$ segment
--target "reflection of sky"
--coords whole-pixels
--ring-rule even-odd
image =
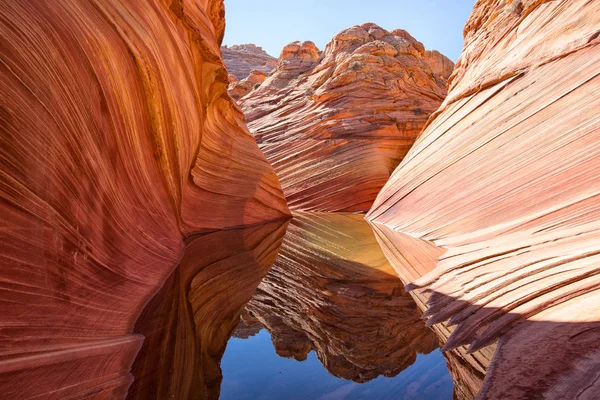
[[[317,358],[315,352],[310,353],[307,360],[303,362],[282,358],[276,355],[269,333],[263,329],[256,335],[247,339],[231,338],[221,363],[223,374],[220,400],[353,400],[357,399],[396,400],[409,399],[413,400],[452,399],[453,383],[446,366],[445,360],[439,349],[427,355],[418,355],[415,363],[394,378],[385,378],[381,377],[364,384],[360,384],[336,378],[328,373]]]

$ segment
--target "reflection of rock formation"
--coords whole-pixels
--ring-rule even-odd
[[[256,317],[252,315],[244,309],[240,317],[240,320],[233,333],[232,337],[243,339],[247,339],[259,333],[264,327]]]
[[[276,178],[242,121],[243,117],[227,94],[227,75],[217,49],[223,32],[222,1],[98,0],[38,1],[4,0],[0,3],[0,210],[2,217],[0,244],[0,398],[16,399],[37,396],[47,399],[82,398],[93,393],[97,398],[121,398],[131,381],[128,371],[143,338],[131,334],[138,314],[175,267],[183,250],[182,238],[194,232],[247,225],[283,217],[288,212]]]
[[[129,399],[218,399],[222,376],[219,364],[227,343],[239,320],[240,314],[257,286],[272,264],[279,249],[287,223],[272,223],[251,228],[217,232],[188,239],[184,256],[180,264],[156,297],[147,306],[135,326],[135,332],[145,336],[144,344],[132,370],[135,380],[130,389]]]
[[[437,339],[432,332],[424,327],[421,315],[410,296],[403,291],[402,284],[382,253],[369,226],[360,215],[298,214],[291,223],[279,256],[272,269],[260,285],[247,308],[271,332],[278,355],[303,360],[312,348],[325,366],[333,375],[361,382],[373,379],[380,375],[394,376],[415,362],[417,353],[429,353],[437,347]]]
[[[291,43],[283,49],[275,72],[259,87],[241,100],[249,126],[261,148],[276,170],[291,208],[308,211],[366,211],[397,165],[407,152],[429,117],[440,105],[446,94],[446,80],[434,73],[428,64],[424,46],[403,30],[385,31],[373,23],[346,29],[335,36],[321,54],[312,41]],[[447,67],[440,58],[434,66],[443,70]]]
[[[448,248],[435,269],[412,285],[432,289],[428,314],[431,324],[448,320],[455,328],[446,348],[469,344],[474,350],[500,340],[480,397],[509,399],[542,397],[555,399],[597,397],[600,392],[600,267],[600,96],[598,90],[600,86],[600,2],[584,0],[562,1],[521,0],[512,2],[479,0],[465,29],[465,49],[450,80],[450,91],[447,99],[381,193],[369,215],[375,222]]]
[[[221,49],[222,56],[227,68],[229,74],[233,75],[236,79],[241,81],[250,75],[251,71],[255,70],[260,71],[267,75],[277,67],[277,59],[271,56],[260,47],[253,44],[246,44],[244,45],[222,46]]]

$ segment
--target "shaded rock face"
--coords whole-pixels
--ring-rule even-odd
[[[228,73],[235,76],[236,80],[242,80],[248,77],[254,71],[260,71],[267,75],[271,73],[277,66],[277,59],[271,56],[260,47],[253,44],[243,44],[245,45],[222,46],[221,51],[222,57],[226,65]]]
[[[438,75],[427,62],[427,53],[422,45],[403,30],[388,32],[372,23],[348,29],[338,34],[321,53],[312,42],[294,42],[283,48],[276,70],[264,83],[240,100],[250,128],[261,148],[276,170],[291,209],[310,211],[367,211],[394,169],[407,152],[429,117],[439,106],[446,95],[444,75]]]
[[[187,239],[185,252],[180,264],[157,295],[149,303],[136,323],[135,332],[143,335],[146,339],[132,369],[135,380],[130,388],[128,399],[218,399],[222,377],[219,364],[227,343],[238,323],[245,304],[250,300],[254,291],[273,263],[282,242],[287,223],[272,223],[249,228],[216,232]]]
[[[600,62],[600,3],[593,1],[478,1],[465,29],[465,49],[448,84],[450,94],[381,193],[367,217],[394,230],[431,241],[447,249],[434,270],[417,280],[411,289],[427,288],[433,291],[429,301],[430,324],[447,321],[455,327],[445,349],[470,344],[473,351],[500,340],[479,399],[566,398],[597,398],[600,391],[600,308],[600,276],[598,246],[600,242],[600,106],[598,66]]]
[[[37,396],[48,398],[121,398],[132,380],[128,371],[143,338],[132,333],[137,317],[179,261],[184,246],[182,238],[201,231],[237,227],[285,217],[288,213],[276,176],[244,126],[243,116],[227,94],[227,74],[218,53],[224,27],[222,1],[134,2],[117,0],[53,2],[6,0],[0,4],[0,172],[0,213],[4,219],[0,237],[0,394],[13,399]]]
[[[360,215],[305,214],[299,213],[291,222],[278,257],[269,273],[261,283],[245,310],[257,319],[271,334],[278,355],[303,361],[312,349],[329,372],[335,376],[364,383],[381,375],[391,377],[415,363],[417,353],[426,354],[437,348],[438,342],[433,332],[425,328],[420,313],[411,297],[402,288],[402,284],[382,253],[369,226]]]

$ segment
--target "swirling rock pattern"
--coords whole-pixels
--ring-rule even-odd
[[[291,221],[278,258],[269,273],[261,283],[246,308],[271,334],[276,351],[280,356],[304,360],[312,349],[328,371],[335,376],[360,382],[365,382],[380,376],[395,376],[415,362],[417,353],[426,354],[438,348],[438,341],[433,332],[425,327],[420,312],[411,297],[403,290],[401,282],[381,251],[370,228],[361,215],[341,214],[300,213]]]
[[[424,46],[403,30],[388,32],[372,23],[348,29],[338,34],[321,53],[312,42],[294,42],[284,48],[278,61],[277,69],[263,84],[240,101],[250,128],[261,148],[276,170],[291,209],[309,211],[367,211],[394,169],[407,152],[429,117],[439,106],[446,95],[445,78],[436,74],[428,63]]]
[[[240,315],[263,277],[267,274],[281,246],[287,223],[275,222],[250,228],[222,231],[187,239],[185,252],[180,264],[157,295],[149,303],[136,323],[134,331],[146,338],[132,369],[135,380],[129,391],[128,399],[218,399],[222,377],[219,364],[227,343],[239,321]]]
[[[448,320],[455,328],[445,349],[470,344],[473,351],[500,339],[479,399],[566,398],[597,398],[600,393],[600,267],[600,145],[600,96],[597,89],[600,84],[600,3],[596,1],[478,1],[465,29],[465,48],[450,79],[448,96],[379,196],[368,217],[395,230],[430,241],[448,249],[440,259],[436,269],[415,282],[411,288],[423,287],[433,291],[429,301],[429,324]]]
[[[221,46],[221,53],[229,74],[233,75],[238,80],[242,80],[248,77],[252,71],[260,71],[267,75],[271,73],[277,66],[277,59],[271,56],[260,47],[253,44],[242,44],[244,45]]]
[[[0,233],[0,394],[12,399],[40,396],[47,398],[121,398],[132,379],[127,372],[143,338],[132,334],[135,319],[181,258],[183,238],[195,232],[249,225],[285,217],[288,213],[277,179],[244,125],[243,116],[227,94],[227,74],[218,52],[224,28],[222,0],[164,1],[79,0],[53,2],[9,0],[0,2],[0,182],[2,226]]]

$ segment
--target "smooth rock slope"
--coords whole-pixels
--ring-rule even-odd
[[[429,117],[440,105],[446,94],[446,64],[438,59],[430,67],[424,46],[403,30],[388,32],[373,23],[347,29],[337,34],[322,53],[312,42],[294,42],[285,47],[280,55],[277,68],[265,82],[240,100],[250,128],[261,148],[276,170],[291,209],[310,211],[367,211],[394,169],[406,154]]]
[[[432,290],[428,314],[430,324],[447,321],[455,327],[445,349],[468,344],[473,351],[499,340],[497,350],[478,398],[483,399],[565,398],[592,399],[600,396],[600,145],[600,1],[507,1],[479,0],[465,28],[465,48],[449,81],[449,95],[378,197],[368,216],[371,221],[448,249],[440,258],[437,268],[410,286]]]
[[[184,247],[183,238],[197,232],[250,225],[289,216],[277,178],[244,125],[244,118],[227,93],[227,72],[218,52],[224,29],[222,0],[172,1],[78,0],[59,2],[9,0],[0,2],[0,184],[2,227],[0,234],[0,397],[18,399],[39,396],[46,399],[123,397],[132,380],[128,370],[144,338],[132,333],[137,317],[179,261]]]

